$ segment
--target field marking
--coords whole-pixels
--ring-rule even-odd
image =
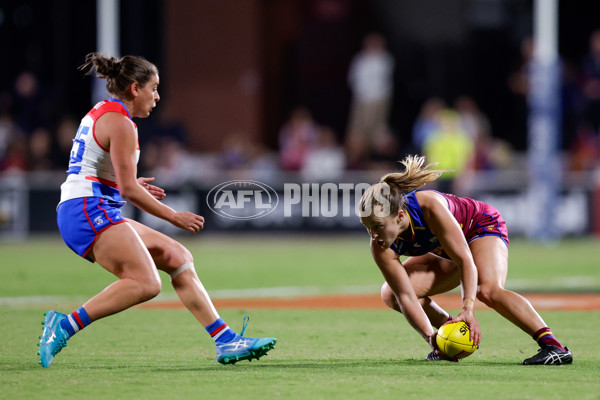
[[[76,297],[66,296],[21,296],[19,297],[0,297],[0,306],[19,306],[32,305],[55,304],[61,304],[74,302],[76,299]]]
[[[388,309],[384,304],[378,294],[363,294],[361,295],[322,295],[298,297],[276,298],[214,299],[216,309],[235,309],[239,310],[250,309]],[[600,293],[590,294],[526,293],[525,296],[537,310],[559,310],[600,311]],[[459,293],[435,295],[433,299],[438,305],[447,310],[460,310],[462,306],[462,300]],[[150,309],[183,309],[184,305],[180,301],[173,300],[169,301],[153,301],[142,304],[136,307]],[[478,300],[475,305],[476,309],[490,309]]]
[[[275,297],[280,298],[306,296],[333,294],[363,294],[378,293],[382,285],[352,285],[330,287],[322,286],[296,286],[282,287],[260,288],[225,289],[208,291],[211,298],[219,299],[228,298],[266,298]]]
[[[374,285],[350,285],[328,286],[295,286],[256,288],[224,289],[209,290],[208,293],[213,300],[242,299],[287,299],[305,297],[313,297],[355,295],[355,296],[368,295],[378,296],[381,287],[378,283]],[[520,293],[535,292],[587,291],[600,292],[600,277],[575,277],[556,278],[546,279],[517,279],[507,280],[506,288]],[[66,296],[28,296],[0,297],[0,306],[24,306],[84,303],[88,298],[81,296]],[[173,292],[159,294],[152,302],[163,302],[178,301],[177,295]],[[548,298],[541,304],[551,306],[553,302],[552,298]],[[452,295],[458,293],[458,288],[448,293]]]
[[[212,299],[269,298],[282,298],[311,296],[333,294],[345,294],[354,295],[378,293],[380,289],[380,285],[350,285],[346,286],[321,287],[319,286],[297,286],[262,288],[227,289],[207,290]],[[34,305],[61,304],[77,302],[85,302],[87,298],[80,296],[20,296],[16,297],[0,297],[0,306],[17,306]],[[150,301],[170,301],[179,299],[176,293],[172,292],[163,293]]]
[[[505,286],[508,289],[516,291],[549,290],[583,290],[600,291],[600,277],[596,276],[574,276],[572,277],[561,277],[533,279],[507,279]]]

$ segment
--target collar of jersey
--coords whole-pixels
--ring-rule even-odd
[[[411,239],[407,241],[404,240],[398,236],[396,241],[413,242],[415,239],[415,231],[412,218],[411,217],[409,213],[407,212],[406,214],[409,219],[409,224],[411,231],[411,235],[412,233]]]
[[[127,108],[122,101],[113,97],[111,97],[107,100],[120,103],[126,111],[129,118],[131,119],[131,116]]]

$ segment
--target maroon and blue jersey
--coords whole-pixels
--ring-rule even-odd
[[[508,234],[505,222],[498,211],[493,207],[485,203],[466,197],[459,197],[451,194],[441,193],[447,201],[449,210],[459,224],[468,243],[484,236],[498,236],[508,245]],[[412,236],[410,240],[403,240],[399,238],[392,244],[391,249],[400,255],[409,256],[416,256],[430,253],[450,260],[438,239],[430,230],[426,222],[421,208],[416,197],[416,190],[404,196],[405,209],[409,217]]]

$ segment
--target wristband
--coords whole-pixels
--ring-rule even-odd
[[[463,308],[468,308],[473,309],[475,303],[474,299],[470,298],[467,298],[463,299]]]

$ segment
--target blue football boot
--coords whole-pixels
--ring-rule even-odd
[[[233,340],[227,343],[216,343],[217,361],[222,364],[234,364],[239,361],[257,359],[267,354],[269,350],[273,349],[278,339],[272,337],[262,338],[251,338],[243,336],[247,327],[249,318],[244,315],[244,324],[241,334],[237,334]]]
[[[63,319],[67,316],[52,310],[44,314],[46,319],[42,323],[44,327],[42,335],[40,339],[39,347],[40,363],[44,368],[50,367],[55,355],[59,353],[62,349],[62,348],[67,346],[67,341],[69,337],[68,333],[61,327],[60,322]]]

